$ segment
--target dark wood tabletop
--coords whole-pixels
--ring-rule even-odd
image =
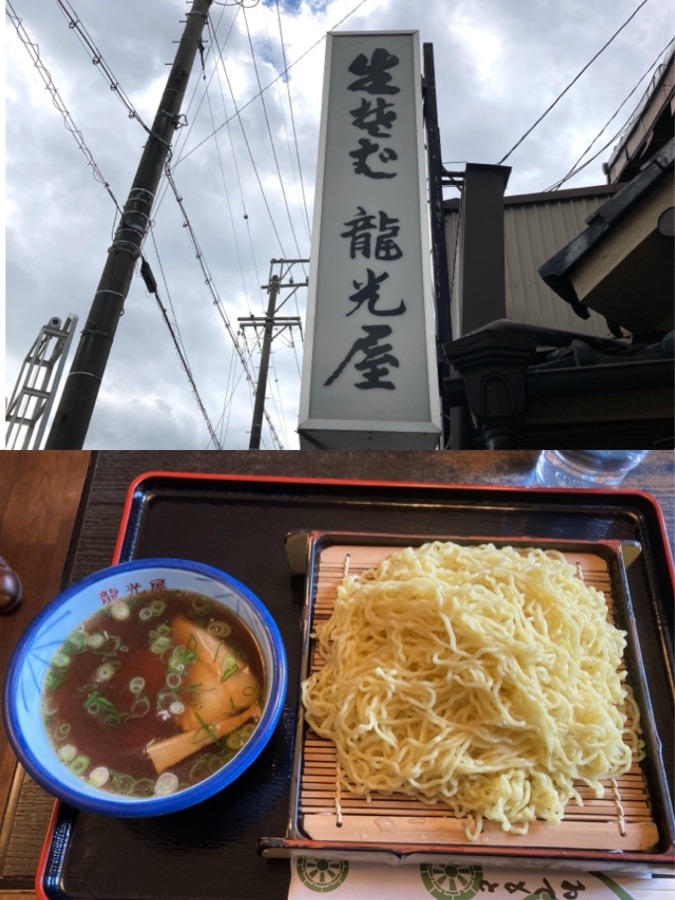
[[[532,485],[537,451],[381,452],[127,451],[5,451],[0,457],[0,556],[15,570],[23,583],[24,599],[18,610],[0,617],[0,682],[4,678],[9,658],[21,634],[32,618],[63,586],[111,563],[129,484],[142,473],[160,471],[411,482],[420,483],[507,485]],[[44,826],[45,799],[38,793],[23,811],[17,809],[16,762],[4,733],[0,728],[0,810],[4,811],[0,832],[0,900],[16,896],[15,890],[30,891],[36,859],[15,836],[17,815],[25,817],[33,832]],[[671,451],[652,451],[638,468],[629,474],[621,487],[651,493],[661,507],[671,551],[675,543],[675,454]]]

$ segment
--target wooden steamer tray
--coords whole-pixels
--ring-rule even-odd
[[[645,681],[643,665],[631,623],[633,618],[623,563],[635,560],[640,547],[624,544],[495,539],[493,543],[562,551],[586,583],[602,592],[607,600],[609,619],[629,634],[625,658],[629,681],[641,709],[647,758],[615,781],[607,782],[604,799],[597,799],[589,788],[578,785],[584,807],[569,802],[563,822],[558,827],[542,822],[532,823],[526,835],[507,834],[495,823],[486,822],[478,841],[469,841],[464,834],[465,820],[454,817],[444,804],[427,804],[401,794],[372,796],[370,801],[349,793],[339,784],[337,757],[333,743],[317,735],[299,719],[289,848],[317,855],[346,856],[390,855],[392,860],[420,862],[467,855],[480,862],[495,861],[525,864],[529,859],[542,856],[573,859],[602,857],[605,865],[612,864],[613,857],[648,853],[671,839],[667,828],[660,830],[657,822],[668,818],[663,802],[665,788],[652,761],[659,758],[659,743],[652,726],[653,716],[648,696],[642,687]],[[403,545],[416,546],[434,537],[324,534],[305,536],[309,560],[303,676],[316,671],[324,664],[311,635],[316,625],[327,620],[332,611],[337,588],[345,574],[358,575],[374,567]],[[296,546],[290,549],[296,565],[300,564],[302,549]],[[478,543],[461,538],[457,543]]]
[[[286,539],[289,532],[362,532],[399,535],[454,535],[473,540],[524,535],[531,541],[551,539],[640,544],[642,552],[626,571],[633,615],[631,645],[640,649],[645,670],[645,692],[653,710],[654,733],[667,749],[675,745],[673,710],[673,578],[672,561],[659,507],[651,496],[640,492],[545,489],[185,473],[147,471],[129,486],[113,562],[161,555],[193,559],[224,569],[248,586],[267,606],[280,628],[289,659],[289,687],[280,723],[268,746],[248,772],[221,793],[196,807],[170,816],[136,820],[111,819],[57,804],[36,879],[36,893],[44,900],[242,900],[286,900],[291,871],[286,857],[308,852],[306,835],[289,836],[289,818],[297,805],[295,771],[299,689],[308,624],[304,577],[295,566],[298,540],[303,569],[307,561],[305,540],[298,538],[289,568]],[[588,851],[597,870],[618,859],[632,867],[659,868],[672,863],[672,811],[667,800],[675,785],[672,757],[661,760],[657,750],[648,783],[660,840],[653,850],[622,852]],[[75,581],[101,566],[101,550],[81,538],[70,576]],[[559,864],[562,857],[573,861],[576,852],[534,847],[522,864]],[[333,841],[311,841],[313,855],[329,855]],[[409,846],[381,854],[398,863]],[[351,855],[338,845],[338,855]]]

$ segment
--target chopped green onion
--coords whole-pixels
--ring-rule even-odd
[[[164,687],[157,695],[157,705],[159,709],[167,708],[173,702],[179,699],[176,693]]]
[[[234,750],[239,750],[246,744],[255,729],[255,725],[252,723],[248,723],[235,731],[228,735],[225,741],[227,747]]]
[[[96,787],[101,787],[110,779],[110,770],[104,766],[98,766],[91,771],[89,775],[89,782]]]
[[[125,773],[117,772],[112,772],[112,778],[113,786],[116,792],[127,795],[132,793],[135,781],[131,776]]]
[[[239,670],[239,666],[232,656],[227,656],[223,662],[223,669],[220,677],[220,681],[223,682],[233,675]]]
[[[140,778],[134,783],[132,791],[134,796],[145,797],[153,796],[155,788],[155,782],[149,778]]]
[[[231,633],[231,628],[229,624],[223,621],[215,621],[215,620],[208,623],[207,627],[207,631],[215,636],[226,637]]]
[[[58,668],[65,668],[69,666],[71,661],[70,656],[60,651],[57,651],[52,658],[52,665]]]
[[[87,644],[86,633],[82,627],[70,634],[65,643],[69,651],[73,653],[79,653],[85,651]]]
[[[141,718],[149,712],[150,708],[150,703],[149,698],[145,695],[141,695],[133,704],[131,708],[131,716],[135,718]]]
[[[89,766],[90,761],[88,756],[81,754],[75,757],[70,764],[69,767],[74,774],[82,776]]]
[[[205,612],[211,608],[213,604],[212,600],[208,598],[204,597],[196,597],[191,600],[191,604],[194,610],[198,612]]]
[[[142,620],[148,620],[153,617],[153,611],[148,607],[142,607],[139,613],[139,618]]]
[[[159,656],[171,647],[171,643],[170,638],[164,635],[161,635],[154,639],[150,646],[151,651]]]
[[[96,632],[87,636],[86,642],[89,647],[93,649],[98,649],[104,645],[106,638],[104,634],[100,632]]]
[[[57,752],[59,759],[66,763],[72,762],[76,757],[78,752],[76,747],[72,744],[66,744],[59,748]]]
[[[176,775],[170,772],[164,772],[159,776],[154,785],[154,792],[156,796],[165,796],[175,792],[178,788],[179,783]]]
[[[194,713],[200,724],[200,726],[195,733],[193,740],[194,743],[200,743],[208,739],[215,740],[217,732],[214,724],[207,723],[200,717],[198,713]]]
[[[180,700],[176,700],[170,704],[168,708],[170,713],[175,716],[181,715],[185,710],[185,706]]]
[[[113,618],[119,621],[126,620],[129,616],[131,611],[129,606],[125,600],[117,600],[108,607],[110,614]]]
[[[110,661],[99,666],[95,674],[95,680],[99,683],[107,681],[113,676],[115,671],[120,667],[121,663],[116,661]]]
[[[141,676],[136,676],[130,680],[129,684],[129,688],[132,693],[140,693],[143,689],[145,685],[145,679]]]
[[[169,688],[176,689],[181,685],[182,681],[182,677],[178,672],[174,671],[169,671],[166,676],[166,683]]]
[[[167,622],[164,622],[156,627],[155,629],[149,632],[150,637],[154,640],[160,637],[165,637],[169,635],[171,630]]]

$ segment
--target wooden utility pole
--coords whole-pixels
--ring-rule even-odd
[[[81,449],[85,440],[119,319],[122,313],[142,244],[149,228],[151,211],[170,149],[174,133],[179,124],[180,110],[212,0],[193,0],[169,76],[126,203],[107,258],[55,417],[45,449]]]
[[[290,287],[294,290],[301,286],[306,286],[307,282],[295,283],[292,278],[289,283],[281,283],[288,269],[284,269],[284,264],[305,263],[309,260],[271,260],[271,269],[276,264],[281,264],[281,276],[270,273],[268,285],[261,286],[270,293],[265,317],[240,317],[238,320],[242,328],[253,326],[257,331],[258,326],[263,326],[263,332],[260,367],[257,382],[249,449],[260,449],[265,398],[267,385],[272,340],[285,329],[301,325],[300,317],[277,317],[277,298],[282,287]]]

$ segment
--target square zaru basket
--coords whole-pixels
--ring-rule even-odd
[[[312,635],[316,626],[330,617],[338,587],[347,572],[356,576],[374,567],[403,546],[416,546],[431,540],[450,540],[465,544],[493,543],[497,546],[531,547],[562,552],[586,584],[603,593],[607,603],[609,620],[628,633],[622,664],[640,710],[646,759],[633,762],[630,771],[606,783],[602,799],[582,783],[576,786],[584,805],[570,801],[559,826],[536,820],[524,835],[507,833],[497,823],[486,822],[477,840],[470,841],[465,832],[466,820],[456,817],[444,803],[429,804],[403,794],[356,796],[341,786],[336,748],[332,742],[315,734],[300,715],[296,744],[291,814],[286,839],[263,842],[262,852],[268,855],[303,854],[337,858],[369,857],[398,862],[466,858],[523,864],[536,859],[550,859],[556,864],[598,861],[606,866],[659,864],[672,858],[673,836],[672,809],[663,771],[659,739],[654,729],[650,700],[634,626],[625,568],[639,555],[640,545],[611,542],[588,542],[435,537],[315,533],[289,544],[289,560],[299,566],[306,565],[305,643],[301,678],[306,677],[324,664]]]

